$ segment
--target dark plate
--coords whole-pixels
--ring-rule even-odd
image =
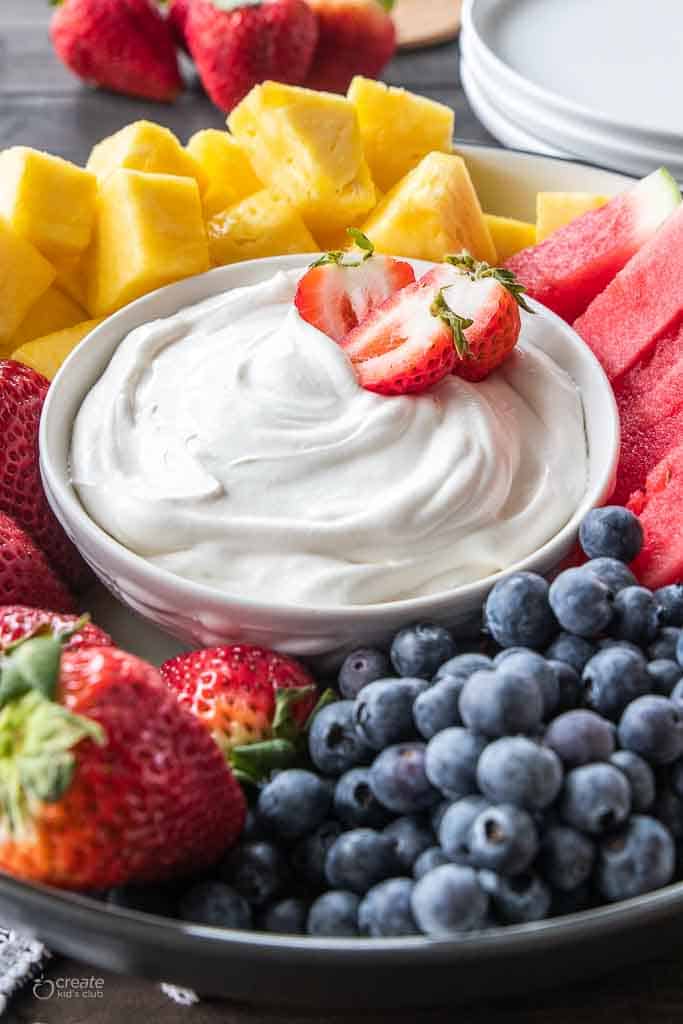
[[[683,883],[613,906],[530,925],[517,926],[440,941],[423,939],[367,940],[320,940],[211,929],[107,906],[92,900],[0,876],[0,912],[3,920],[44,941],[53,950],[102,968],[162,980],[193,988],[201,994],[226,997],[240,1001],[317,1008],[425,1006],[499,997],[582,980],[624,965],[683,948]]]

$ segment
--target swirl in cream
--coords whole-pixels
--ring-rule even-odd
[[[236,289],[135,330],[123,339],[105,372],[87,396],[76,418],[71,452],[73,484],[91,517],[126,547],[171,572],[243,598],[298,605],[363,605],[429,594],[484,577],[517,562],[550,540],[570,520],[586,488],[587,458],[581,399],[571,379],[533,341],[544,328],[542,316],[525,319],[520,345],[506,363],[483,383],[471,384],[452,376],[421,396],[385,397],[361,389],[343,349],[299,317],[291,302],[301,271],[279,273],[259,285]]]

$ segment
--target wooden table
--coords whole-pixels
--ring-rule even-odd
[[[154,105],[85,89],[64,70],[51,52],[46,28],[49,14],[46,0],[0,0],[0,148],[19,143],[44,149],[83,163],[95,141],[142,116],[163,122],[184,140],[197,129],[224,124],[223,116],[208,102],[195,82],[174,106]],[[492,1003],[459,1011],[432,1011],[405,1016],[406,1023],[421,1019],[434,1024],[449,1024],[456,1016],[469,1024],[645,1024],[680,1024],[683,1011],[683,964],[662,962],[619,973],[598,983],[555,991],[506,1004]],[[173,1005],[153,983],[105,974],[81,964],[55,959],[46,974],[54,978],[98,976],[104,978],[103,999],[37,1000],[29,988],[14,1003],[7,1017],[14,1024],[120,1024],[124,1021],[146,1024],[209,1024],[223,1020],[236,1024],[345,1024],[350,1014],[307,1014],[208,1002],[189,1008]],[[457,135],[461,140],[494,142],[470,111],[459,84],[457,43],[436,48],[405,54],[394,60],[384,76],[390,83],[404,85],[455,107]],[[402,1024],[400,1012],[360,1015],[371,1024]]]

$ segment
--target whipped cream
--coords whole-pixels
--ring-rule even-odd
[[[127,548],[172,573],[243,598],[298,605],[363,605],[426,595],[490,575],[521,560],[554,536],[570,519],[586,490],[587,460],[582,403],[572,379],[533,342],[548,327],[542,316],[524,317],[522,336],[514,354],[483,383],[471,384],[452,376],[420,396],[384,397],[362,389],[342,348],[300,318],[292,303],[300,271],[288,271],[255,286],[239,288],[136,329],[123,339],[105,371],[84,401],[75,421],[71,453],[72,481],[90,517]]]

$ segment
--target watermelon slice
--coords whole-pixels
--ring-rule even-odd
[[[650,240],[661,224],[677,207],[681,198],[678,186],[667,170],[659,169],[628,191],[617,196],[601,208],[587,212],[548,237],[544,242],[515,254],[506,263],[507,268],[513,271],[530,295],[570,322],[580,316],[640,248]]]
[[[574,327],[595,353],[613,384],[617,386],[618,379],[640,361],[648,359],[662,336],[675,330],[683,315],[683,206],[679,208],[655,236],[643,247],[576,321]]]
[[[683,446],[678,446],[670,451],[650,473],[647,478],[645,489],[634,494],[627,506],[639,516],[644,530],[644,547],[631,567],[643,585],[655,589],[683,579],[683,517],[680,512],[683,507]]]

